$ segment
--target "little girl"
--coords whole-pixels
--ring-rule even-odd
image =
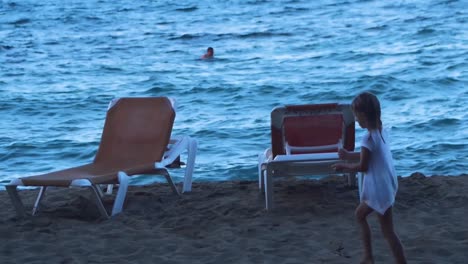
[[[389,245],[397,263],[406,263],[404,251],[401,243],[393,228],[392,211],[392,207],[395,200],[398,184],[386,133],[382,128],[380,103],[376,96],[368,92],[364,92],[355,97],[351,106],[356,119],[361,127],[367,129],[367,132],[362,140],[361,152],[349,152],[343,149],[339,150],[340,159],[349,160],[359,160],[359,162],[354,163],[342,163],[334,164],[333,168],[338,171],[346,170],[347,171],[361,172],[364,174],[360,190],[360,203],[355,212],[357,221],[361,228],[364,251],[364,255],[361,263],[374,263],[372,251],[371,238],[371,232],[366,217],[376,210],[381,227],[382,232]]]

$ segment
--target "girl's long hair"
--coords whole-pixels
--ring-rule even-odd
[[[381,135],[382,131],[381,110],[380,103],[377,97],[373,94],[369,92],[363,92],[354,98],[351,105],[353,112],[358,112],[364,114],[368,122],[370,129],[378,129]]]

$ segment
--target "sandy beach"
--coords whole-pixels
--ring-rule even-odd
[[[280,179],[275,182],[275,211],[264,211],[264,200],[255,181],[205,182],[195,182],[191,193],[176,197],[166,184],[130,187],[124,212],[108,220],[99,220],[97,210],[89,200],[87,191],[80,189],[51,189],[43,202],[44,208],[38,216],[18,220],[6,192],[0,192],[1,211],[0,216],[0,263],[221,263],[358,263],[361,251],[358,227],[355,223],[353,213],[358,202],[357,189],[346,186],[344,177],[331,176],[320,180],[306,180]],[[409,263],[468,263],[468,175],[427,177],[416,173],[408,177],[399,178],[400,187],[394,210],[395,227],[405,248]],[[393,259],[381,234],[376,216],[370,216],[376,263],[393,263]],[[19,193],[26,205],[31,206],[38,190],[24,190]]]

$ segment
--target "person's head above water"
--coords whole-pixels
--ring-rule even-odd
[[[212,47],[208,47],[206,53],[202,56],[202,60],[203,59],[213,58],[214,56],[214,49]]]

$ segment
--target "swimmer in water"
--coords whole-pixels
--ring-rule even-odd
[[[203,59],[210,59],[214,57],[214,49],[212,47],[208,47],[207,50],[207,52],[200,58]]]

